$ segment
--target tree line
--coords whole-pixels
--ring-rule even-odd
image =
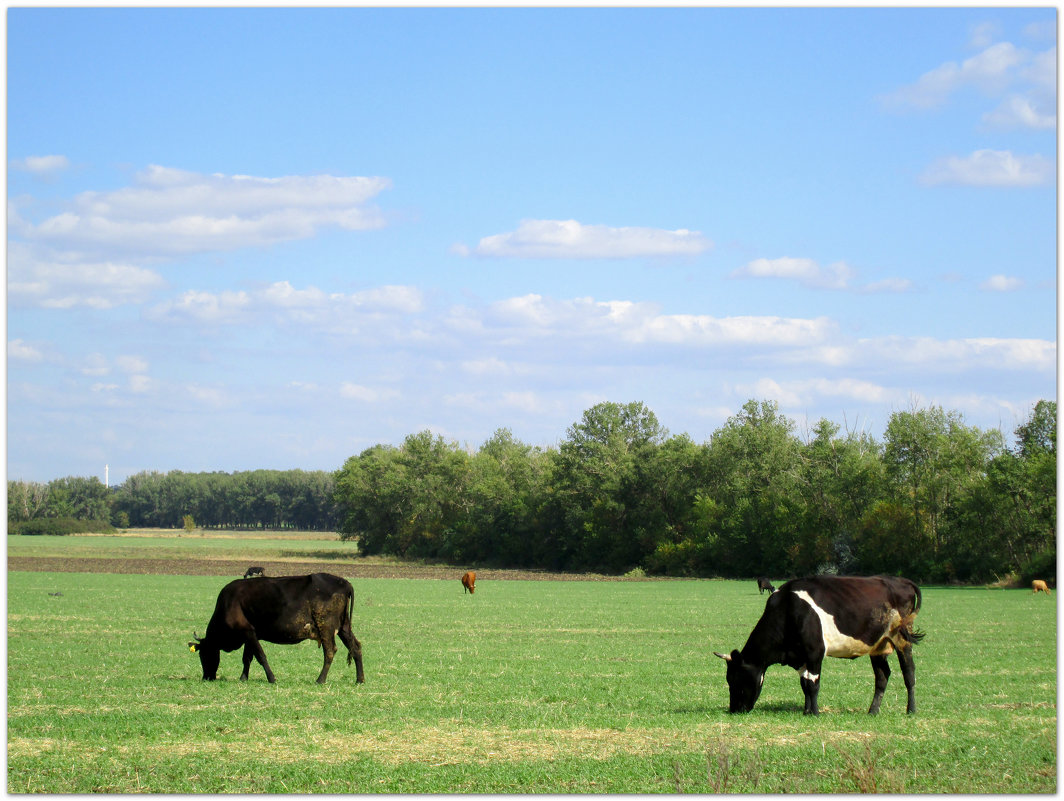
[[[256,470],[235,473],[216,472],[198,473],[145,471],[130,476],[120,485],[109,489],[97,478],[68,477],[44,484],[20,481],[8,481],[8,526],[15,530],[27,521],[38,519],[73,519],[85,521],[103,521],[118,528],[141,527],[178,528],[193,525],[200,528],[231,529],[289,529],[335,531],[338,523],[338,510],[334,498],[334,474],[326,471],[278,470]]]
[[[358,539],[362,552],[460,563],[617,572],[638,568],[652,574],[681,576],[780,577],[820,572],[904,574],[919,581],[985,581],[1013,574],[1055,575],[1056,403],[1042,400],[1015,433],[1017,442],[1007,445],[1001,432],[967,425],[959,413],[933,406],[893,413],[881,442],[865,432],[846,431],[824,418],[802,437],[773,402],[752,400],[701,444],[684,435],[670,436],[644,403],[601,403],[587,410],[556,449],[525,445],[502,428],[473,453],[428,431],[409,435],[400,446],[376,445],[349,459],[335,475],[341,537]]]
[[[893,413],[881,440],[864,431],[844,431],[826,418],[804,433],[771,402],[750,400],[704,443],[667,432],[644,403],[601,403],[585,411],[557,447],[531,447],[501,428],[475,451],[427,431],[411,434],[398,446],[378,444],[351,458],[335,473],[261,470],[232,473],[139,472],[111,490],[96,479],[66,478],[48,483],[8,482],[9,526],[36,519],[100,520],[119,527],[162,527],[275,528],[338,530],[343,539],[357,539],[361,552],[464,564],[623,573],[636,568],[655,575],[747,577],[762,574],[779,578],[818,572],[904,574],[918,581],[981,582],[1012,575],[1055,575],[1056,487],[1056,402],[1040,401],[1009,444],[1001,432],[967,425],[960,413],[932,406]]]

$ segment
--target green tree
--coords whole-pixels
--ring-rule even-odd
[[[557,453],[554,474],[554,500],[558,507],[562,530],[557,541],[556,565],[576,568],[622,570],[638,565],[646,554],[653,550],[653,536],[648,527],[654,497],[648,481],[648,469],[666,435],[653,412],[640,402],[621,404],[607,402],[599,404],[584,412],[582,419],[568,429],[568,437]]]
[[[907,510],[906,522],[896,534],[913,553],[913,571],[927,571],[911,578],[940,580],[956,578],[956,569],[949,559],[951,553],[971,546],[970,537],[980,535],[952,524],[959,519],[957,514],[961,501],[985,479],[989,462],[1002,448],[1002,437],[999,431],[985,431],[966,425],[959,412],[946,412],[939,406],[894,413],[888,423],[884,451],[884,462],[892,504]],[[861,561],[866,564],[875,559],[875,553],[864,553]],[[900,520],[899,514],[892,514],[891,519]]]
[[[805,498],[801,490],[802,472],[801,445],[794,433],[794,423],[779,413],[776,402],[750,400],[711,437],[708,453],[709,485],[706,494],[721,512],[718,531],[717,560],[711,569],[719,575],[752,576],[761,574],[786,575],[797,561],[801,550],[800,525],[805,513]]]

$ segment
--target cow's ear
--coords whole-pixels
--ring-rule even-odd
[[[714,652],[715,655],[720,658],[726,661],[731,661],[732,659],[731,655],[728,655],[722,654],[718,652]]]

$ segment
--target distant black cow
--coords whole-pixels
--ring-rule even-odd
[[[767,589],[770,593],[776,590],[767,577],[759,577],[757,580],[757,585],[759,589],[759,594],[762,594]]]
[[[261,577],[265,577],[265,571],[263,567],[259,566],[251,566],[246,571],[243,578]]]
[[[817,576],[789,581],[773,593],[742,651],[734,650],[728,655],[715,654],[728,662],[726,676],[730,693],[730,712],[748,712],[754,707],[762,688],[767,667],[772,664],[785,664],[799,671],[805,699],[805,714],[818,715],[817,701],[821,666],[825,656],[845,658],[870,657],[875,677],[875,690],[869,714],[878,713],[890,673],[886,656],[896,649],[908,695],[907,713],[916,711],[914,691],[915,675],[911,646],[925,636],[912,627],[921,603],[921,593],[916,584],[906,578]]]
[[[238,579],[227,584],[220,592],[204,638],[195,637],[189,648],[200,655],[204,680],[216,680],[221,651],[230,652],[244,646],[242,681],[247,680],[252,659],[256,658],[264,670],[268,681],[273,683],[276,679],[268,664],[261,642],[293,644],[309,639],[317,641],[324,651],[324,665],[316,682],[324,683],[337,649],[334,637],[337,633],[348,650],[348,664],[355,660],[358,684],[364,682],[361,645],[350,630],[354,588],[346,579],[325,573],[304,576],[264,577],[251,580]]]

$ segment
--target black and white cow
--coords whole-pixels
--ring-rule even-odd
[[[239,679],[247,681],[252,660],[257,659],[271,684],[276,681],[260,642],[293,644],[310,639],[318,642],[324,651],[324,664],[316,682],[324,684],[336,651],[335,635],[339,635],[348,650],[348,664],[355,660],[357,683],[364,683],[362,648],[352,631],[353,587],[346,579],[325,572],[302,576],[268,577],[235,580],[226,585],[220,592],[204,638],[195,637],[188,647],[200,656],[204,680],[216,680],[221,651],[230,652],[243,647],[243,671]]]
[[[912,628],[921,604],[921,593],[915,582],[899,577],[852,577],[816,576],[788,581],[771,595],[761,616],[742,650],[733,650],[729,655],[714,653],[728,663],[726,676],[730,694],[730,713],[752,711],[761,691],[767,666],[774,664],[788,665],[799,672],[805,699],[805,714],[819,715],[817,701],[822,663],[825,656],[844,658],[870,657],[875,677],[875,690],[869,714],[878,713],[890,673],[886,656],[896,650],[908,695],[907,713],[916,711],[914,691],[915,679],[912,645],[925,636]]]

